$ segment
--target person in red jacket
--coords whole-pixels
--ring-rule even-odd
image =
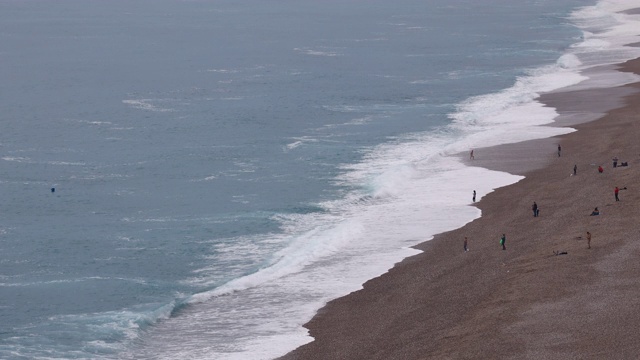
[[[616,186],[614,190],[615,200],[615,201],[619,201],[619,197],[618,196],[619,192],[619,188]]]

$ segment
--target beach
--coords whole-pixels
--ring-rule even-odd
[[[637,115],[640,111],[639,84],[616,88],[546,94],[540,101],[557,109],[561,115],[555,126],[569,126],[578,130],[558,137],[475,150],[475,160],[464,159],[472,165],[526,176],[523,180],[485,195],[475,204],[482,212],[482,216],[459,229],[441,234],[417,246],[423,252],[398,263],[388,273],[364,283],[363,289],[330,302],[305,326],[315,340],[286,355],[282,359],[633,359],[640,351],[635,331],[640,319],[640,266],[637,259],[640,254],[640,229],[635,225],[639,216],[640,132]],[[580,123],[575,113],[607,113],[597,120]],[[640,74],[640,60],[632,60],[620,66],[622,70]],[[541,214],[534,218],[531,207],[535,200]],[[612,157],[629,165],[613,168]],[[503,233],[506,237],[506,251],[498,244]],[[615,186],[620,188],[620,202],[614,199]],[[465,252],[462,245],[466,236],[470,250]],[[600,216],[589,216],[595,207],[599,208]],[[591,248],[587,244],[587,232],[592,233]]]

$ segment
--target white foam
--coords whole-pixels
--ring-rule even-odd
[[[31,162],[31,159],[26,157],[19,157],[9,156],[5,156],[1,159],[5,161],[16,162]]]
[[[638,7],[637,1],[629,0],[613,0],[611,1],[600,1],[597,5],[584,7],[574,12],[571,16],[571,21],[577,24],[583,31],[583,41],[576,43],[570,50],[583,61],[584,67],[588,67],[615,64],[634,58],[640,57],[640,48],[628,45],[640,42],[640,32],[638,28],[639,15],[624,14],[624,11]]]
[[[85,166],[86,164],[87,163],[81,162],[75,162],[57,161],[48,161],[47,164],[52,165],[72,166]]]
[[[286,148],[289,150],[293,149],[301,145],[302,145],[303,142],[301,141],[296,141],[292,143],[286,145]]]
[[[226,74],[233,73],[237,73],[240,71],[236,69],[208,69],[207,72],[222,73]]]
[[[216,179],[219,177],[216,175],[211,175],[209,176],[204,177],[206,178],[194,179],[190,180],[190,182],[200,182],[211,181]]]
[[[315,143],[319,141],[318,139],[311,137],[310,137],[304,136],[306,137],[301,137],[291,138],[295,141],[286,145],[284,149],[285,152],[288,151],[292,150],[306,143]]]
[[[154,99],[133,99],[131,100],[122,100],[123,103],[137,109],[156,112],[168,112],[173,111],[172,109],[160,107],[152,103],[160,100]]]
[[[295,52],[307,55],[317,56],[332,57],[342,56],[343,54],[340,53],[336,51],[330,50],[317,50],[309,48],[294,48]]]

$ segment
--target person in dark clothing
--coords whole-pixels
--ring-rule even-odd
[[[539,211],[538,206],[536,202],[534,202],[532,206],[533,216],[536,217],[537,217],[539,212],[537,211]]]
[[[591,216],[595,216],[599,215],[599,212],[598,207],[595,207],[595,208],[590,215]]]
[[[577,173],[577,165],[574,165],[573,172],[574,177]]]
[[[474,203],[476,200],[476,192],[477,191],[473,190],[473,198],[472,199]]]

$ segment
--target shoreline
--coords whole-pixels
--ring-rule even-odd
[[[562,136],[480,149],[473,165],[526,176],[523,180],[490,193],[475,204],[482,212],[482,216],[458,229],[440,234],[416,246],[422,253],[403,260],[386,273],[365,283],[362,289],[327,303],[306,326],[314,340],[280,359],[382,359],[532,358],[563,358],[570,359],[631,358],[640,351],[635,335],[635,326],[640,320],[634,301],[640,294],[640,267],[635,264],[640,251],[640,233],[635,227],[634,218],[640,216],[640,193],[634,184],[640,175],[640,128],[634,118],[640,109],[640,83],[620,87],[551,93],[541,96],[540,101],[561,113],[558,121],[547,126],[572,127],[579,130]],[[617,66],[623,71],[640,74],[640,58]],[[629,163],[628,167],[612,168],[611,159],[614,155]],[[541,208],[540,218],[533,218],[530,208],[534,200]],[[596,119],[579,120],[580,113],[606,114]],[[620,202],[614,202],[613,189],[616,185],[623,189]],[[500,250],[498,240],[503,232],[507,238],[507,251]],[[462,251],[462,238],[469,237],[470,252]],[[591,249],[586,249],[586,230],[593,234]],[[602,215],[593,217],[588,215],[597,205]],[[557,143],[563,145],[562,157],[556,154]],[[577,176],[571,176],[574,164],[578,167]],[[596,165],[602,165],[605,171],[599,175]],[[567,252],[562,256],[555,256],[554,251]]]

